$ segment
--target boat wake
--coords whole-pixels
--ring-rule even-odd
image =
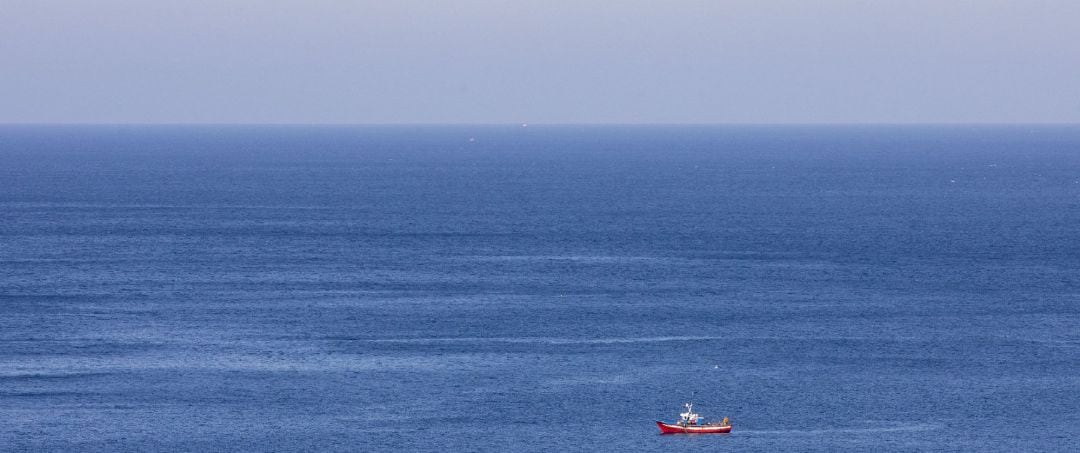
[[[532,344],[567,345],[580,344],[615,344],[638,343],[652,343],[724,340],[725,338],[717,336],[661,336],[657,337],[598,338],[579,338],[537,337],[444,337],[389,339],[372,339],[367,341],[379,343],[499,343]]]
[[[865,427],[843,427],[811,429],[769,430],[739,429],[739,435],[799,435],[803,436],[808,435],[845,434],[879,433],[900,432],[910,432],[931,431],[941,429],[941,425],[931,424],[908,424],[904,425],[885,426]]]

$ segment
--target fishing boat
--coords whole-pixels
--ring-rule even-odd
[[[693,403],[685,403],[686,412],[681,413],[679,421],[672,423],[667,423],[658,420],[656,422],[662,434],[673,434],[680,433],[695,434],[718,433],[731,433],[732,426],[727,416],[722,421],[713,423],[704,423],[703,417],[698,414],[693,412]]]

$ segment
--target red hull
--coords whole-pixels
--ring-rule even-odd
[[[690,425],[668,424],[657,420],[657,424],[662,434],[673,434],[678,433],[695,434],[718,433],[730,433],[732,429],[731,425]]]

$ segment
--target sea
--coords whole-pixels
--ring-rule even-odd
[[[382,126],[234,125],[0,125],[0,452],[304,451],[325,452],[515,452],[1076,451],[1080,442],[1080,126],[1070,125],[526,125]],[[729,417],[734,427],[729,435],[660,435],[655,420],[674,420],[690,401],[707,422]]]

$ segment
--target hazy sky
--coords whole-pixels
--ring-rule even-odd
[[[660,1],[593,0],[497,1],[384,1],[0,0],[0,122],[395,123],[666,123],[913,122],[1080,122],[1080,0],[959,1],[939,0],[865,1]]]

